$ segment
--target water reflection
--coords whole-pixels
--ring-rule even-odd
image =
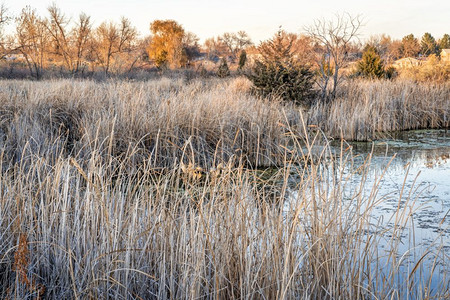
[[[446,255],[450,254],[450,132],[443,130],[423,130],[400,133],[389,138],[369,143],[355,143],[351,144],[353,151],[357,156],[356,161],[362,164],[372,150],[371,170],[366,183],[366,189],[370,190],[378,175],[385,171],[383,178],[379,187],[379,195],[390,195],[373,212],[373,219],[378,222],[382,220],[383,227],[388,228],[393,226],[392,216],[399,207],[410,205],[410,220],[401,238],[399,253],[410,253],[412,248],[419,256],[427,251],[440,251]],[[440,271],[432,274],[433,281],[440,282],[442,275],[449,271],[447,266],[441,266]],[[433,263],[430,255],[430,260],[423,262],[426,276],[426,269],[432,267]],[[352,180],[353,184],[357,185],[361,178],[356,174]],[[379,246],[388,248],[390,236],[386,236],[386,244]]]
[[[450,218],[448,214],[450,207],[450,132],[445,130],[423,130],[399,133],[388,139],[376,141],[372,143],[357,143],[351,144],[354,151],[361,163],[373,149],[371,167],[373,176],[387,170],[380,186],[380,194],[391,194],[391,199],[384,202],[377,210],[380,215],[396,210],[398,206],[398,196],[402,189],[407,191],[408,196],[411,189],[415,210],[412,218],[416,221],[414,226],[416,238],[419,242],[431,241],[441,237],[445,247],[450,247]],[[367,186],[371,186],[371,178],[369,177]]]

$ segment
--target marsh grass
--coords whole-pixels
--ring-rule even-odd
[[[247,94],[249,82],[244,78],[225,81],[216,80],[194,81],[188,84],[181,80],[164,79],[148,83],[116,81],[99,83],[91,81],[71,81],[67,80],[42,82],[4,81],[0,83],[0,142],[6,158],[15,163],[34,154],[57,157],[72,155],[90,157],[93,151],[99,151],[102,157],[112,156],[118,159],[126,158],[132,168],[151,157],[150,163],[155,167],[172,167],[181,161],[204,167],[216,163],[224,163],[234,156],[246,157],[248,163],[254,165],[275,165],[282,160],[278,144],[282,143],[284,129],[277,125],[288,117],[291,123],[297,123],[298,113],[276,102],[258,99]]]
[[[449,255],[437,244],[429,249],[414,249],[412,241],[401,239],[411,220],[414,194],[404,187],[400,195],[379,195],[382,173],[369,186],[370,154],[363,164],[356,164],[351,148],[342,141],[340,153],[333,152],[325,135],[317,126],[308,127],[301,113],[280,104],[252,98],[246,94],[247,81],[197,82],[182,88],[183,82],[163,81],[148,84],[71,82],[49,83],[2,82],[0,205],[0,298],[38,298],[61,299],[71,298],[188,299],[364,299],[368,298],[391,299],[449,297],[449,279],[438,272],[448,269]],[[396,226],[386,227],[372,217],[372,209],[390,197],[409,201],[408,205],[399,205],[392,217]],[[277,165],[278,169],[261,170],[264,160]],[[411,249],[406,254],[400,250],[400,243],[411,243]],[[211,143],[210,148],[196,142],[200,138]],[[348,188],[355,177],[361,180],[359,184]]]
[[[390,132],[408,130],[446,128],[450,128],[450,86],[449,82],[439,83],[418,83],[410,81],[396,81],[380,80],[372,81],[357,80],[347,82],[341,89],[334,102],[325,104],[318,104],[310,110],[309,123],[318,125],[331,137],[343,137],[348,140],[373,140]]]

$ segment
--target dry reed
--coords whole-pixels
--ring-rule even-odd
[[[291,123],[297,123],[298,113],[289,108],[284,114],[285,107],[279,103],[258,99],[248,94],[249,81],[242,78],[228,81],[215,80],[195,81],[187,84],[182,80],[163,79],[146,83],[117,81],[98,83],[91,81],[72,81],[68,80],[43,82],[5,81],[0,82],[0,144],[7,159],[13,162],[28,158],[31,153],[56,157],[73,155],[90,157],[93,151],[100,151],[103,158],[109,155],[119,159],[125,157],[136,166],[151,157],[150,161],[154,167],[171,167],[178,164],[181,158],[185,164],[191,163],[204,167],[216,163],[224,163],[234,156],[246,157],[251,164],[264,165],[277,164],[281,159],[278,146],[283,140],[283,128],[277,125],[285,120],[287,114]]]
[[[348,140],[366,140],[378,138],[381,133],[406,130],[437,128],[450,128],[450,83],[416,83],[409,81],[369,81],[357,80],[348,82],[342,89],[333,103],[319,104],[311,109],[309,123],[319,125],[329,136],[338,138],[342,136]]]
[[[423,260],[413,261],[398,250],[402,238],[393,238],[382,251],[380,247],[387,235],[400,237],[410,219],[409,205],[394,212],[396,227],[384,228],[371,217],[371,210],[387,197],[378,194],[381,174],[370,188],[365,185],[370,163],[370,155],[363,165],[356,165],[351,150],[343,144],[340,153],[334,154],[318,127],[307,128],[301,114],[278,103],[271,103],[245,95],[247,81],[195,82],[183,88],[183,83],[163,80],[155,83],[134,83],[52,82],[48,83],[2,82],[0,86],[1,115],[0,230],[0,298],[29,298],[42,296],[49,299],[84,298],[152,299],[324,299],[409,298],[449,297],[449,279],[444,276],[438,285],[426,277],[417,277],[423,270]],[[447,267],[448,255],[437,247],[435,253],[425,254],[435,259],[436,272]],[[277,164],[279,168],[263,172],[255,166],[265,160]],[[360,184],[348,190],[347,186],[356,175],[361,178]],[[28,286],[21,278],[27,278]]]

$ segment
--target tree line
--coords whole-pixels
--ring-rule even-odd
[[[389,36],[384,34],[376,36],[371,36],[366,44],[373,46],[385,61],[389,62],[406,57],[428,56],[434,54],[439,55],[442,49],[450,49],[450,34],[445,34],[439,39],[434,38],[431,33],[426,32],[420,39],[415,37],[413,34],[409,34],[400,39],[393,39]]]
[[[199,43],[199,39],[194,33],[186,31],[180,24],[173,20],[155,20],[149,25],[150,35],[143,37],[139,36],[137,30],[131,23],[129,19],[122,17],[119,22],[106,21],[95,27],[90,16],[82,13],[74,21],[67,17],[54,3],[47,10],[47,16],[43,17],[38,15],[35,9],[28,7],[24,8],[18,16],[14,18],[8,16],[8,12],[3,4],[0,8],[0,30],[9,22],[14,24],[14,31],[7,35],[0,31],[0,57],[4,61],[9,62],[10,67],[25,65],[31,76],[38,79],[42,77],[45,70],[51,70],[66,74],[77,75],[83,75],[92,72],[102,72],[106,74],[128,73],[136,69],[154,67],[161,69],[170,69],[185,68],[191,66],[193,60],[201,56],[203,51],[209,59],[224,56],[237,57],[243,49],[253,43],[246,32],[228,33],[206,40],[203,50]]]
[[[100,73],[105,75],[120,74],[130,74],[136,70],[159,70],[198,67],[197,61],[221,61],[216,72],[217,76],[224,77],[230,74],[228,64],[233,65],[237,71],[243,73],[248,60],[251,60],[250,78],[257,72],[262,73],[275,70],[282,86],[290,85],[284,79],[303,81],[298,78],[290,78],[291,74],[303,74],[308,78],[310,74],[304,74],[305,70],[312,72],[315,83],[319,88],[322,99],[331,99],[335,97],[338,85],[344,78],[342,71],[350,61],[355,61],[362,58],[360,65],[361,74],[378,77],[385,73],[380,66],[380,61],[387,65],[402,57],[439,55],[441,49],[450,48],[450,36],[446,34],[438,40],[429,33],[425,33],[420,40],[411,34],[397,40],[387,35],[371,36],[365,45],[361,44],[359,37],[362,21],[361,17],[347,14],[338,15],[332,20],[315,20],[311,25],[304,28],[304,34],[289,33],[281,29],[270,39],[255,46],[246,31],[230,32],[206,39],[203,45],[199,45],[199,39],[194,33],[186,31],[182,25],[173,20],[155,20],[149,24],[149,36],[141,37],[128,18],[122,17],[118,22],[106,21],[95,27],[89,15],[83,13],[73,20],[66,16],[55,4],[49,6],[45,17],[39,16],[33,8],[26,6],[16,18],[10,17],[5,6],[0,6],[0,29],[7,23],[13,23],[14,31],[7,35],[0,31],[0,58],[2,58],[2,76],[6,77],[17,69],[26,69],[29,76],[39,79],[47,72],[54,74],[82,77]],[[286,75],[288,71],[294,73]]]

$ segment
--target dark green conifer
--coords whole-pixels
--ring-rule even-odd
[[[279,97],[286,101],[292,101],[298,104],[305,105],[309,105],[313,99],[315,95],[313,88],[314,80],[314,76],[308,67],[301,65],[295,58],[292,48],[295,36],[291,35],[280,29],[273,38],[260,44],[258,48],[261,58],[256,61],[248,77],[254,83],[254,91],[257,95],[264,96],[272,96]]]
[[[433,36],[429,33],[428,32],[424,34],[421,40],[421,54],[427,56],[431,55],[432,54],[437,54],[438,52],[438,48],[439,48],[437,43]]]
[[[382,60],[377,52],[375,47],[369,45],[364,52],[362,58],[358,63],[358,74],[363,77],[373,79],[377,78],[381,78],[384,74],[384,65]]]
[[[247,59],[247,55],[245,50],[242,50],[239,57],[238,68],[240,70],[242,70],[245,66]]]
[[[413,34],[409,34],[402,38],[401,52],[402,52],[403,57],[415,57],[420,51],[420,45],[417,39],[418,38],[415,38]]]
[[[442,38],[440,39],[439,44],[440,49],[450,49],[450,35],[448,34],[444,34]]]
[[[217,73],[217,77],[218,75],[221,79],[222,78],[226,77],[230,75],[230,71],[226,60],[225,58],[222,58],[220,62],[220,64]]]

